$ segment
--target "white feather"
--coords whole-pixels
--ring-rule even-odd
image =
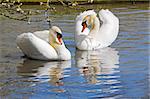
[[[95,17],[96,13],[93,10],[85,11],[79,15],[77,16],[76,21],[76,28],[75,39],[76,47],[81,50],[95,50],[97,49],[106,47],[110,45],[114,42],[117,37],[119,29],[119,20],[112,12],[111,13],[108,9],[104,10],[103,9],[99,11],[99,16],[100,20],[104,23],[100,26],[100,22],[98,18],[96,16],[95,18],[96,22],[95,20],[95,27],[98,27],[91,30],[90,31],[87,27],[86,30],[84,32],[80,32],[82,31],[82,23],[84,18],[88,15],[94,15]]]
[[[69,60],[71,59],[71,55],[69,50],[65,47],[64,43],[62,41],[62,45],[56,44],[55,44],[52,46],[48,43],[53,41],[49,41],[49,31],[47,30],[43,30],[45,31],[39,31],[32,33],[24,33],[18,36],[16,40],[18,46],[26,56],[33,59],[46,60]],[[54,28],[59,30],[60,31],[57,27],[53,26]],[[55,37],[54,39],[56,39]]]

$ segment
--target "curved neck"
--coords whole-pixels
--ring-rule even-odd
[[[70,58],[70,54],[68,54],[68,51],[63,41],[62,40],[62,45],[58,44],[55,39],[56,38],[52,37],[52,35],[50,35],[49,40],[50,45],[54,48],[57,53],[58,57],[58,59],[64,59],[65,60]]]
[[[97,32],[98,33],[100,25],[99,19],[96,17],[95,16],[93,23],[91,24],[92,26],[90,30],[89,36],[93,36],[92,37],[96,36]]]
[[[71,57],[71,55],[69,51],[66,47],[64,43],[61,45],[57,45],[59,44],[54,45],[54,49],[56,50],[58,57],[58,59],[63,60],[69,60]]]
[[[57,51],[58,48],[64,48],[65,46],[63,41],[62,40],[62,45],[58,44],[54,38],[50,36],[49,41],[50,45]]]
[[[52,34],[49,34],[49,42],[52,47],[58,52],[57,50],[61,48],[65,47],[64,42],[62,40],[62,45],[58,44],[56,41],[56,40]]]

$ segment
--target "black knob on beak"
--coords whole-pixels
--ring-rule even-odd
[[[82,26],[86,25],[87,27],[87,24],[85,20],[83,23],[82,21]]]
[[[56,32],[57,34],[57,38],[60,38],[58,39],[62,38],[62,34],[58,32]]]

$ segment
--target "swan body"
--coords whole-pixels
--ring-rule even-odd
[[[44,30],[46,31],[40,31],[32,33],[24,33],[18,36],[16,41],[18,46],[26,56],[32,59],[47,60],[69,60],[71,59],[71,55],[69,51],[65,46],[64,42],[63,42],[61,37],[62,37],[61,31],[58,27],[54,26],[49,30],[51,31]]]
[[[39,38],[44,40],[48,42],[49,42],[49,30],[45,30],[41,31],[37,31],[32,33]]]
[[[108,10],[103,10],[103,9],[99,11],[99,18],[98,18],[96,13],[92,10],[85,11],[79,15],[77,16],[76,21],[76,30],[75,37],[76,47],[80,50],[94,50],[102,48],[107,47],[113,43],[117,37],[119,29],[119,20],[112,12],[107,9]],[[102,25],[99,23],[102,22]]]

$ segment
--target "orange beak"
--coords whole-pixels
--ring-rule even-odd
[[[62,38],[58,38],[58,40],[60,44],[61,46],[62,44]]]
[[[85,29],[86,27],[87,29],[87,25],[86,22],[83,22],[82,25],[82,31],[81,31],[82,33]]]
[[[58,33],[57,34],[57,38],[60,44],[61,46],[62,44],[62,34]]]

